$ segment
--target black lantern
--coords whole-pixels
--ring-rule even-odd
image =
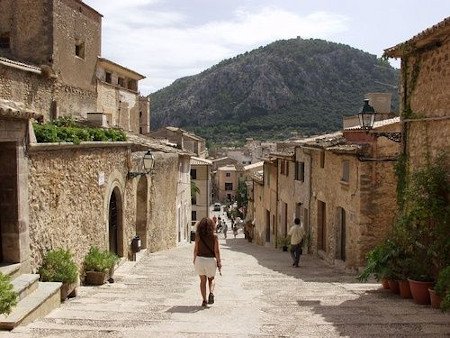
[[[369,103],[369,99],[364,99],[364,105],[361,111],[358,115],[359,120],[361,129],[366,130],[367,133],[374,128],[375,114],[376,114],[374,109]],[[402,141],[402,132],[376,132],[372,131],[369,133],[377,138],[380,137],[385,137],[390,140],[398,143]]]
[[[370,130],[373,128],[375,117],[375,112],[374,108],[370,105],[369,104],[369,99],[364,99],[364,105],[361,111],[358,115],[359,120],[361,129]]]
[[[155,161],[154,157],[150,150],[148,150],[144,155],[142,159],[141,165],[141,169],[143,166],[143,171],[139,172],[128,172],[128,177],[130,178],[134,178],[138,176],[141,176],[149,174],[153,172]]]
[[[150,150],[148,150],[143,157],[143,162],[144,170],[147,172],[145,173],[150,173],[154,168],[155,160],[153,155]]]

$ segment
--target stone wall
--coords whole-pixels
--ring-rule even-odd
[[[97,90],[98,94],[97,105],[97,111],[106,114],[109,125],[113,127],[119,127],[127,131],[131,131],[136,133],[140,132],[139,110],[140,106],[139,94],[99,81],[98,80]]]
[[[61,247],[68,248],[74,253],[77,263],[81,263],[90,246],[95,245],[107,250],[109,246],[108,233],[108,221],[109,199],[113,188],[118,187],[126,208],[124,214],[133,213],[134,209],[128,210],[129,202],[133,200],[132,196],[127,196],[125,192],[127,168],[127,146],[120,146],[101,148],[91,147],[73,146],[57,146],[46,148],[41,146],[30,149],[28,182],[29,188],[31,255],[33,267],[37,267],[41,261],[42,253],[48,249]],[[125,216],[122,223],[124,231],[122,249],[124,253],[131,240],[130,236],[135,233],[133,226]]]
[[[0,65],[0,74],[2,78],[0,82],[0,97],[4,99],[23,103],[26,108],[44,116],[44,120],[47,121],[52,117],[68,115],[86,117],[86,113],[96,111],[96,93],[91,91],[64,85],[53,79],[47,78],[37,73],[20,70],[9,66]]]
[[[411,94],[410,98],[413,121],[407,121],[407,152],[410,170],[414,171],[417,168],[425,165],[427,160],[435,158],[437,154],[443,151],[450,153],[450,143],[448,133],[450,129],[450,115],[448,107],[450,106],[450,95],[449,91],[450,83],[450,74],[448,70],[450,67],[450,41],[446,38],[441,44],[424,50],[415,57],[410,57],[407,59],[408,79],[412,82],[412,72],[417,64],[419,69],[414,90]],[[450,157],[449,155],[447,165],[450,171]],[[430,118],[435,118],[435,120],[430,120]]]
[[[363,265],[367,252],[382,240],[393,223],[396,210],[396,179],[394,173],[392,161],[373,161],[361,162],[353,155],[337,154],[330,151],[325,152],[325,167],[320,169],[320,151],[314,151],[312,155],[312,196],[310,213],[311,249],[331,264],[342,260],[340,248],[342,243],[341,212],[345,210],[345,266],[349,268],[355,268]],[[319,201],[326,203],[325,240],[325,250],[319,249],[319,226],[320,222]],[[349,161],[349,182],[342,181],[343,161]]]
[[[148,231],[149,252],[153,252],[170,248],[176,246],[177,241],[176,230],[177,221],[175,208],[177,200],[177,183],[179,178],[178,165],[178,154],[155,153],[155,172],[152,178],[153,183],[151,188],[149,216],[150,220],[150,225]]]
[[[24,119],[11,119],[0,117],[0,225],[0,251],[1,261],[12,263],[22,263],[23,271],[27,271],[29,263],[29,242],[28,227],[29,221],[28,210],[27,164],[26,149],[23,145],[27,136],[28,120]]]
[[[95,13],[90,9],[77,1],[69,0],[54,0],[53,25],[53,44],[54,52],[53,67],[57,71],[61,82],[67,85],[94,92],[96,87],[95,74],[98,56],[101,55],[101,16]],[[83,44],[83,57],[79,57],[75,55],[75,44]]]
[[[210,192],[210,165],[199,165],[191,164],[191,168],[196,170],[196,179],[191,179],[195,183],[199,190],[199,191],[196,195],[196,204],[192,204],[192,211],[196,211],[196,220],[192,219],[192,222],[196,221],[209,216]]]
[[[52,36],[53,32],[52,17],[53,0],[43,0],[39,1],[31,0],[2,0],[0,3],[0,33],[5,32],[10,32],[11,47],[9,51],[3,50],[2,54],[7,57],[11,57],[19,60],[37,65],[50,63],[53,49],[52,42]]]

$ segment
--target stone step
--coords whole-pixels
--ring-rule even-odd
[[[44,317],[46,315],[55,308],[59,307],[61,303],[60,298],[60,288],[63,283],[57,282],[38,282],[38,288],[19,302],[10,315],[0,317],[0,329],[7,330],[12,330],[20,324],[26,324],[31,322],[38,318]]]
[[[22,274],[14,279],[13,281],[12,279],[12,284],[14,289],[19,295],[19,299],[21,300],[23,299],[37,289],[38,285],[39,278],[40,278],[39,274]]]
[[[1,263],[0,266],[0,272],[4,275],[6,275],[10,276],[11,279],[13,279],[19,276],[20,274],[21,263],[10,264],[6,263]]]

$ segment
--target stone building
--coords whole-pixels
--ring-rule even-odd
[[[96,73],[97,79],[97,107],[96,112],[104,115],[108,126],[120,128],[124,130],[142,134],[144,130],[148,132],[148,122],[145,126],[145,121],[149,119],[148,109],[141,107],[141,102],[145,102],[144,98],[140,98],[138,90],[138,81],[144,79],[145,77],[129,69],[104,58],[98,57]]]
[[[448,38],[450,34],[450,16],[442,21],[418,34],[410,39],[384,51],[387,57],[401,58],[400,103],[401,116],[405,138],[403,151],[406,156],[410,173],[426,165],[427,161],[431,161],[442,151],[450,153],[450,117],[448,108],[450,104],[450,74],[448,70],[450,66],[450,42]],[[446,164],[450,171],[450,156],[447,156]]]
[[[399,118],[375,121],[374,129],[370,132],[362,131],[359,125],[351,125],[340,132],[303,139],[284,145],[285,152],[272,153],[264,163],[264,181],[254,177],[252,204],[255,222],[255,241],[259,244],[270,244],[276,246],[277,238],[285,237],[295,217],[299,217],[309,234],[307,250],[318,255],[331,264],[337,264],[349,269],[363,266],[366,253],[383,238],[392,225],[396,207],[396,181],[393,166],[400,152],[399,144],[381,136],[381,132],[400,132]],[[377,106],[378,111],[391,103],[387,100],[385,105]],[[368,97],[385,98],[381,94]],[[392,113],[386,113],[386,118]]]
[[[236,193],[238,185],[240,174],[235,165],[226,165],[217,169],[216,177],[216,185],[218,188],[218,200],[223,203],[227,201],[234,201],[236,198]]]
[[[5,99],[24,103],[26,108],[42,115],[46,120],[62,115],[68,115],[86,118],[88,113],[96,112],[97,102],[95,75],[98,55],[101,55],[101,14],[82,2],[74,0],[40,0],[36,1],[20,0],[2,0],[0,4],[0,56],[3,61],[0,65],[2,76],[0,83],[0,96]]]
[[[141,239],[142,247],[150,251],[162,250],[187,242],[191,223],[190,160],[192,153],[166,145],[160,141],[137,134],[149,129],[149,100],[139,96],[138,83],[142,75],[100,57],[101,15],[80,0],[60,0],[18,1],[1,0],[0,5],[0,257],[3,268],[10,268],[20,274],[36,271],[42,260],[43,254],[50,249],[65,248],[71,250],[79,266],[92,244],[114,252],[125,259],[133,257],[131,241],[137,234]],[[36,143],[32,122],[37,121],[50,121],[60,116],[71,116],[78,120],[108,127],[122,127],[127,132],[127,142]],[[153,155],[155,165],[153,170],[143,167],[143,158],[150,150]],[[55,306],[54,291],[45,299]],[[106,73],[111,73],[111,83],[107,82]],[[39,286],[35,292],[47,292]]]
[[[194,182],[199,191],[191,198],[192,202],[191,220],[193,224],[205,217],[209,217],[209,207],[211,204],[211,191],[212,187],[211,180],[211,171],[212,163],[210,160],[193,157],[191,157],[191,172],[190,170],[191,181]]]
[[[177,127],[171,127],[169,126],[150,133],[152,137],[160,139],[164,139],[170,142],[175,144],[178,148],[192,153],[201,158],[206,158],[207,154],[206,144],[206,140],[192,133],[187,132],[187,131]]]

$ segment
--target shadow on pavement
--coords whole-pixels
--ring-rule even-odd
[[[166,312],[171,313],[195,313],[206,309],[209,307],[203,307],[199,305],[200,306],[173,306],[170,308],[166,310]]]
[[[231,250],[241,252],[252,256],[257,259],[258,263],[262,266],[286,275],[301,279],[306,282],[332,282],[357,283],[356,274],[349,273],[328,265],[318,257],[309,254],[305,254],[301,256],[299,269],[292,267],[292,260],[289,252],[283,252],[282,250],[269,247],[264,247],[253,243],[249,243],[246,239],[242,238],[232,239],[227,239],[224,245],[222,241],[222,246]]]
[[[237,239],[228,239],[222,246],[227,249],[247,254],[255,258],[260,265],[279,273],[297,278],[305,282],[311,282],[310,286],[305,286],[305,292],[296,293],[293,300],[297,304],[300,315],[307,313],[312,313],[314,317],[307,316],[317,323],[310,322],[306,325],[317,325],[317,329],[322,332],[324,336],[334,336],[337,331],[340,336],[352,337],[383,336],[421,336],[450,336],[450,316],[427,306],[415,305],[411,299],[404,299],[388,290],[380,288],[374,290],[374,285],[359,283],[356,279],[356,274],[347,273],[328,265],[319,258],[312,255],[302,255],[299,269],[291,267],[292,261],[289,253],[273,248],[259,246],[242,238]],[[288,304],[292,304],[282,291],[276,286],[270,286],[270,279],[268,288],[274,288],[273,299],[277,304],[285,302],[284,312]],[[278,324],[294,334],[296,324],[291,328],[292,322]],[[270,306],[265,309],[268,313],[280,311],[278,306]]]

